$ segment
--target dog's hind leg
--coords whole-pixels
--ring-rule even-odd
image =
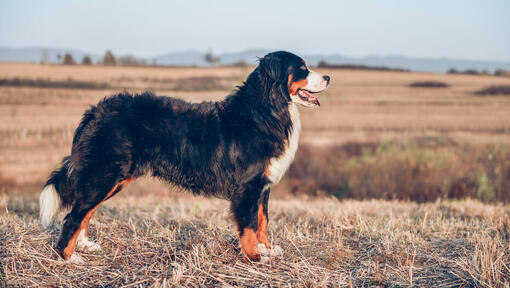
[[[84,218],[81,226],[81,229],[78,235],[77,240],[76,247],[76,251],[87,252],[95,252],[103,250],[100,245],[88,239],[88,230],[89,222],[92,216],[92,215],[102,202],[103,202],[114,196],[114,194],[118,193],[124,187],[132,181],[132,178],[128,178],[128,179],[121,182],[116,186],[123,186],[118,189],[114,188],[112,193],[108,193],[106,198],[90,212],[90,216]]]
[[[92,199],[85,198],[76,200],[70,213],[65,217],[65,221],[62,229],[62,233],[57,244],[57,250],[64,259],[73,261],[73,255],[75,250],[78,239],[83,232],[82,237],[86,237],[89,221],[93,214],[99,207],[102,203],[112,196],[120,191],[124,187],[131,182],[134,178],[128,178],[114,185],[112,189],[107,192],[106,194],[102,193],[98,196]],[[82,262],[76,255],[74,258],[77,262]]]

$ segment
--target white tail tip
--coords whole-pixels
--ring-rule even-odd
[[[41,225],[45,228],[49,226],[52,221],[53,217],[60,207],[61,203],[60,196],[58,195],[54,185],[48,185],[44,187],[40,194],[39,204],[40,206],[40,219]]]

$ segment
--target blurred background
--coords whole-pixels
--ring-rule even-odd
[[[474,198],[487,202],[510,201],[510,24],[509,1],[320,1],[258,1],[246,4],[236,1],[148,1],[144,3],[132,1],[0,1],[0,193],[35,196],[50,173],[70,151],[73,134],[84,110],[104,97],[120,91],[139,92],[146,90],[191,101],[221,100],[253,70],[259,57],[276,50],[287,50],[303,57],[309,65],[332,77],[330,90],[320,96],[322,106],[314,110],[301,109],[303,131],[296,159],[282,184],[276,187],[274,197],[319,197],[329,195],[342,199],[396,199],[422,202],[450,198]],[[145,179],[130,186],[128,193],[169,193],[167,185],[151,179]]]

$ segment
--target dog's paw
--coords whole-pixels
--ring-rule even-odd
[[[279,256],[283,254],[283,249],[278,245],[274,245],[271,249],[271,254],[274,258],[274,256]]]
[[[265,245],[261,243],[259,243],[258,242],[257,247],[259,251],[262,255],[268,255],[270,253],[269,249],[267,249]]]
[[[85,264],[85,262],[83,258],[77,254],[75,253],[73,253],[70,258],[65,261],[68,263],[74,264],[76,265]]]
[[[269,257],[264,255],[262,255],[261,258],[260,262],[264,264],[268,264],[269,262]]]
[[[87,239],[83,239],[83,240],[77,242],[76,250],[78,251],[85,252],[97,252],[102,250],[101,246],[98,244]]]
[[[264,244],[258,243],[258,248],[262,256],[269,256],[274,257],[279,256],[283,254],[283,250],[280,246],[276,245],[272,246],[272,248],[268,249]]]

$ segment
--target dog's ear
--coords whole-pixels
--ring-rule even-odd
[[[263,73],[267,75],[270,79],[277,83],[286,83],[287,79],[288,71],[288,67],[284,67],[284,59],[282,59],[283,56],[276,53],[271,53],[260,59],[259,66]]]

